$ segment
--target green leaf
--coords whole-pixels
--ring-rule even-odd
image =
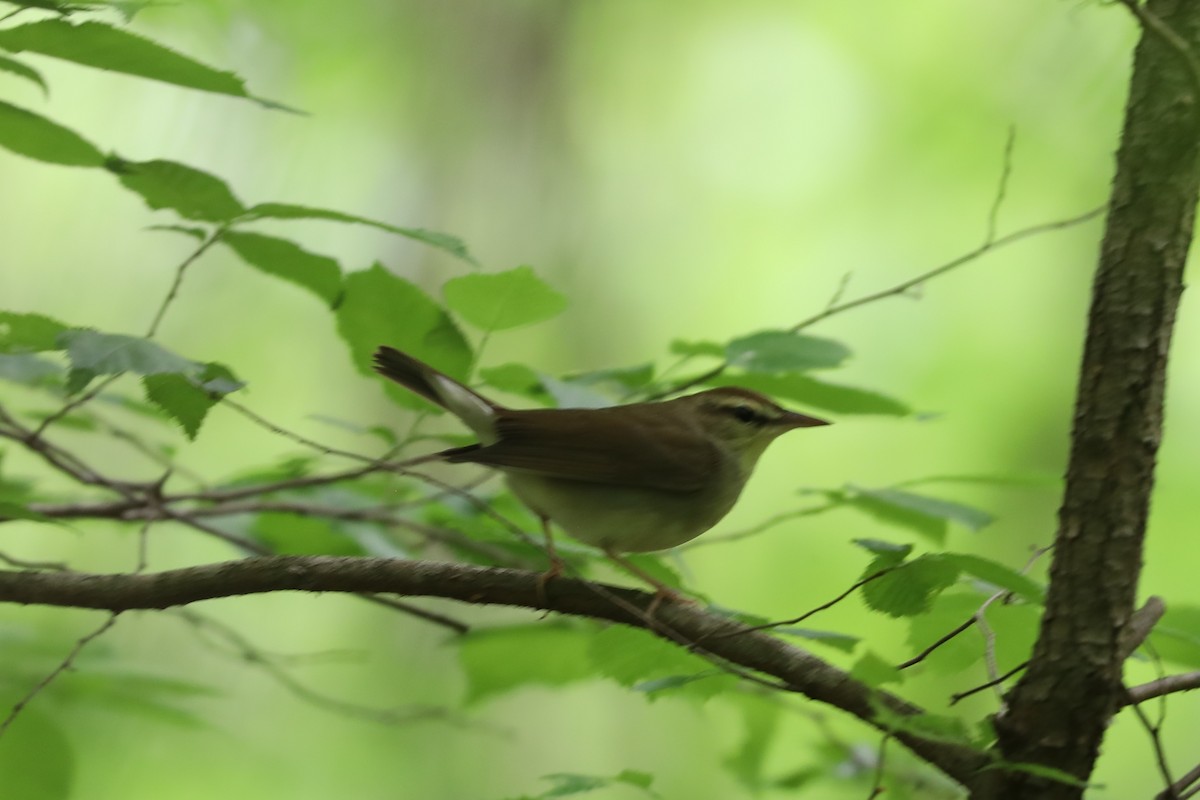
[[[764,373],[787,373],[840,366],[850,355],[851,351],[839,342],[787,331],[763,331],[728,342],[725,349],[725,356],[730,365],[749,372]]]
[[[256,233],[226,231],[221,234],[221,240],[237,253],[246,263],[264,272],[294,283],[313,292],[329,306],[334,306],[340,297],[342,286],[342,270],[337,261],[329,257],[308,251],[290,240]]]
[[[552,788],[530,800],[551,800],[557,798],[583,794],[620,784],[628,785],[640,789],[649,796],[658,797],[650,788],[654,778],[647,773],[627,769],[613,777],[588,775],[569,773],[558,773],[542,776],[542,779],[553,783]]]
[[[1041,605],[1045,599],[1045,589],[1035,581],[1005,565],[973,554],[958,554],[946,553],[942,556],[958,567],[963,572],[997,587],[1008,591],[1028,602]]]
[[[671,342],[669,349],[672,354],[688,357],[695,357],[702,356],[720,358],[724,358],[726,350],[724,345],[712,342],[692,342],[676,339]]]
[[[524,364],[514,363],[510,363],[493,367],[479,369],[479,376],[488,385],[501,391],[533,398],[544,402],[547,396],[545,389],[541,386],[541,379],[537,372]]]
[[[792,636],[823,644],[846,653],[851,653],[860,641],[860,637],[833,631],[826,631],[802,628],[788,627],[777,627],[772,629],[773,633]]]
[[[0,311],[0,353],[25,353],[60,349],[57,339],[59,335],[68,329],[66,325],[43,315],[30,313],[20,313]]]
[[[472,703],[526,686],[560,686],[594,677],[594,669],[588,654],[590,634],[585,629],[555,624],[534,624],[484,630],[473,630],[458,641],[459,658],[467,679],[467,702]]]
[[[362,374],[375,376],[371,357],[379,345],[388,344],[410,354],[455,378],[465,379],[472,357],[469,345],[444,310],[416,286],[376,264],[368,270],[346,275],[344,297],[336,311],[338,332],[350,348],[354,363]],[[429,408],[428,404],[394,383],[381,379],[393,399],[409,408]]]
[[[31,354],[8,354],[0,353],[0,379],[6,380],[31,386],[44,387],[53,385],[60,380],[62,370],[59,366],[44,359]]]
[[[868,538],[852,539],[853,543],[866,550],[877,555],[892,554],[898,554],[897,563],[907,557],[913,549],[912,544],[897,544],[875,539]]]
[[[210,408],[218,402],[221,396],[242,386],[225,366],[213,363],[207,365],[199,375],[192,377],[177,373],[147,375],[142,379],[147,401],[164,412],[181,426],[189,439],[194,440],[202,423]]]
[[[540,382],[542,386],[553,400],[556,407],[561,408],[587,408],[592,409],[610,407],[616,403],[616,399],[612,396],[596,389],[591,386],[558,379],[548,375],[540,375]]]
[[[357,541],[343,533],[327,520],[290,513],[270,512],[257,515],[250,532],[256,540],[270,547],[273,552],[283,555],[315,555],[358,556],[365,555],[365,551]]]
[[[862,655],[849,671],[851,676],[873,687],[878,687],[888,683],[898,684],[903,682],[903,675],[895,666],[884,660],[872,651],[868,651]]]
[[[588,654],[597,672],[625,687],[632,687],[642,682],[667,676],[695,674],[709,671],[711,665],[703,659],[643,630],[614,625],[601,631],[590,639]]]
[[[847,493],[837,493],[838,499],[850,506],[864,512],[882,522],[911,530],[930,539],[939,545],[944,544],[949,522],[954,522],[976,531],[990,523],[993,518],[985,512],[965,505],[895,489],[866,489],[852,485],[847,487]]]
[[[612,368],[592,371],[570,376],[565,380],[576,385],[598,387],[605,391],[610,389],[614,392],[625,393],[642,389],[650,383],[655,373],[654,365],[650,363],[631,367]]]
[[[33,708],[26,708],[16,717],[6,735],[0,742],[0,782],[6,796],[23,800],[68,800],[72,795],[76,772],[75,753],[65,732],[55,719]]]
[[[1161,658],[1191,669],[1200,669],[1200,605],[1167,603],[1167,610],[1148,638],[1150,644]]]
[[[178,233],[201,242],[207,238],[209,234],[206,229],[199,227],[170,224],[162,224],[146,226],[146,230]]]
[[[269,107],[279,107],[274,103],[250,96],[240,78],[232,72],[219,71],[146,38],[108,24],[92,21],[76,24],[57,19],[49,19],[0,30],[0,48],[15,52],[29,51],[99,69],[136,76],[194,89],[248,99]]]
[[[104,156],[96,147],[73,131],[31,111],[0,101],[0,146],[18,154],[40,161],[69,166],[99,167],[104,163]]]
[[[754,695],[742,695],[733,698],[735,706],[742,716],[744,730],[741,741],[736,750],[723,759],[723,763],[743,786],[755,792],[764,787],[766,758],[779,730],[783,708],[780,704],[763,697]]]
[[[117,176],[121,184],[138,194],[152,210],[169,209],[188,219],[212,222],[227,222],[242,214],[243,208],[224,181],[206,172],[177,162],[162,160],[131,162],[112,156],[104,162],[105,168]]]
[[[861,592],[869,607],[894,617],[911,616],[927,611],[935,597],[958,580],[960,568],[950,560],[939,554],[928,554],[896,566],[892,571],[862,586]]]
[[[874,717],[887,730],[893,733],[910,733],[927,739],[969,746],[976,746],[976,741],[971,737],[963,720],[953,716],[928,713],[912,714],[902,714],[888,708],[881,703],[874,702]]]
[[[780,399],[795,401],[807,406],[837,413],[903,416],[911,414],[911,409],[903,403],[885,395],[871,391],[824,382],[798,372],[777,374],[747,373],[736,375],[723,374],[705,381],[708,386],[741,386]]]
[[[1020,772],[1064,784],[1082,788],[1086,788],[1092,785],[1065,771],[1041,764],[998,761],[981,767],[981,771],[996,770]]]
[[[905,561],[913,550],[912,544],[898,545],[873,539],[854,539],[853,543],[875,554],[875,557],[864,571],[863,578],[865,578],[895,567]]]
[[[0,70],[17,75],[33,82],[39,86],[42,90],[43,94],[48,96],[49,92],[48,86],[38,71],[30,67],[19,61],[5,57],[0,56]]]
[[[245,216],[245,220],[270,219],[290,220],[299,219],[315,219],[352,224],[362,224],[402,236],[437,248],[473,265],[479,266],[461,240],[451,235],[419,228],[401,227],[371,219],[328,209],[281,203],[265,203],[256,205],[247,210]]]
[[[926,612],[911,617],[906,642],[910,648],[909,656],[915,656],[971,618],[979,609],[981,601],[977,595],[958,592],[946,592],[934,600]],[[920,662],[922,670],[928,670],[936,675],[959,677],[970,667],[983,659],[983,648],[977,631],[965,631],[940,645]]]
[[[8,501],[0,500],[0,520],[15,519],[51,523],[58,523],[54,519],[43,514],[32,510],[21,504]]]
[[[202,369],[199,365],[167,350],[154,342],[138,337],[116,334],[108,334],[89,329],[71,329],[60,334],[57,341],[66,350],[73,369],[89,372],[94,375],[122,373],[128,371],[141,375],[152,375],[169,373],[196,374]]]
[[[566,308],[566,298],[546,284],[527,265],[505,272],[489,274],[472,274],[448,280],[443,287],[443,295],[449,308],[474,326],[486,331],[504,330],[541,322],[556,316]]]

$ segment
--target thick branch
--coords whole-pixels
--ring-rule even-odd
[[[0,601],[121,611],[137,609],[162,609],[214,598],[289,590],[317,592],[376,593],[450,598],[470,602],[539,608],[645,628],[672,641],[692,644],[718,659],[777,678],[793,691],[840,708],[873,725],[876,704],[908,717],[923,710],[893,695],[873,689],[805,651],[720,616],[681,604],[660,604],[650,618],[646,614],[655,596],[645,592],[560,578],[541,588],[539,574],[517,570],[395,559],[314,556],[280,557],[246,559],[150,574],[97,574],[0,571]],[[967,747],[899,731],[894,738],[952,777],[966,784],[984,764],[983,755]]]
[[[1145,30],[1136,50],[1125,124],[1100,259],[1095,279],[1074,418],[1067,477],[1044,617],[1031,663],[1009,697],[1008,709],[995,720],[1001,754],[1007,761],[1036,763],[1065,771],[1085,782],[1091,773],[1105,729],[1126,695],[1121,680],[1142,557],[1142,549],[1161,431],[1167,356],[1192,232],[1199,182],[1200,110],[1188,59],[1158,33]],[[1081,787],[1014,772],[993,772],[974,797],[1072,800],[1082,795]],[[1146,12],[1187,42],[1188,56],[1200,40],[1200,4],[1178,0],[1149,0]]]

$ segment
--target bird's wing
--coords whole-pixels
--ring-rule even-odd
[[[449,451],[444,455],[448,461],[477,463],[503,469],[585,482],[633,486],[683,492],[701,490],[715,474],[719,466],[720,452],[709,440],[684,427],[649,427],[641,420],[600,410],[567,414],[554,410],[505,410],[497,420],[498,441],[492,444]],[[592,419],[591,414],[604,415],[602,420]]]

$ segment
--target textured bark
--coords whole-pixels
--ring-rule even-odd
[[[644,628],[668,640],[706,654],[741,672],[777,679],[780,687],[837,707],[877,727],[884,728],[877,712],[881,707],[902,718],[922,714],[922,709],[889,693],[871,687],[805,651],[719,615],[683,604],[661,603],[650,617],[647,612],[656,597],[651,593],[559,577],[543,587],[541,574],[526,571],[402,559],[318,556],[277,556],[246,559],[149,574],[94,574],[55,572],[17,572],[0,570],[0,601],[108,610],[161,609],[209,599],[288,590],[394,594],[451,598],[473,603],[503,604],[550,610]],[[895,739],[960,783],[966,783],[987,761],[982,753],[954,742],[898,730]]]
[[[1075,411],[1065,493],[1060,514],[1045,614],[1030,666],[1008,697],[1007,709],[997,717],[998,753],[1005,761],[1051,766],[1086,781],[1091,773],[1106,728],[1122,701],[1123,640],[1134,606],[1163,415],[1163,399],[1168,352],[1197,201],[1200,130],[1195,64],[1179,44],[1194,48],[1200,39],[1200,3],[1177,0],[1150,0],[1143,11],[1143,35],[1136,49],[1125,123],[1090,311]],[[990,771],[980,778],[972,797],[1065,800],[1082,796],[1082,788],[1013,771]]]

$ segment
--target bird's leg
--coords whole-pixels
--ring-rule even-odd
[[[656,592],[654,597],[646,611],[647,617],[652,617],[660,604],[665,601],[688,605],[694,605],[696,602],[684,596],[674,589],[666,585],[622,556],[610,547],[605,547],[604,552],[610,559],[628,572],[641,579],[655,588]]]
[[[542,525],[545,542],[545,548],[550,562],[547,571],[539,576],[537,584],[537,594],[540,604],[544,607],[547,601],[546,588],[548,582],[562,573],[564,565],[554,546],[550,518],[539,515]]]

